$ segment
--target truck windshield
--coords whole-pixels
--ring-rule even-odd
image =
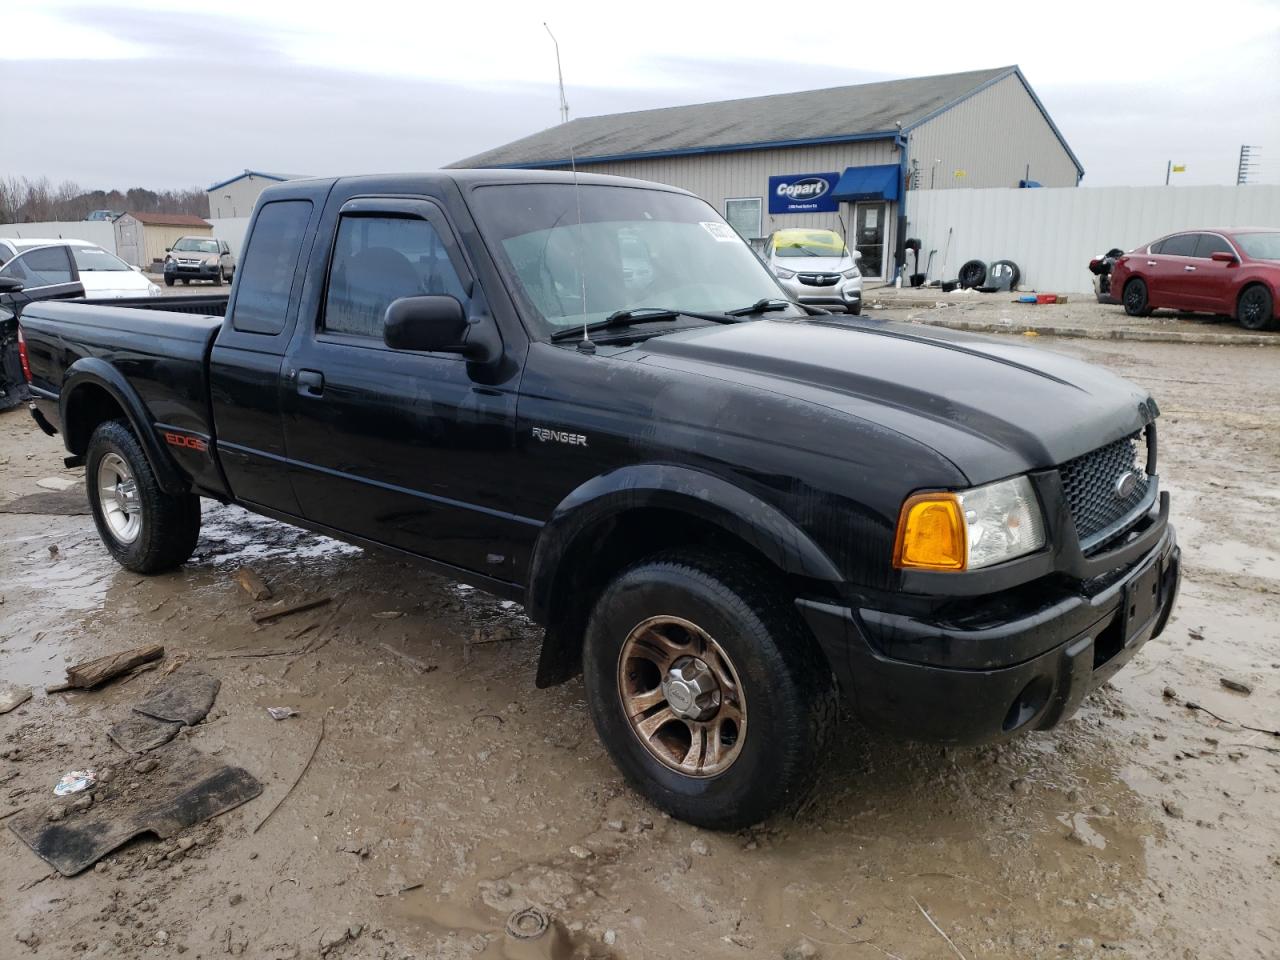
[[[525,307],[543,337],[578,325],[600,321],[618,312],[642,307],[699,313],[720,313],[764,300],[785,299],[785,295],[744,241],[702,199],[655,189],[589,185],[562,183],[480,186],[473,195],[476,216],[491,246],[506,262]],[[772,316],[804,315],[797,306]]]
[[[217,241],[212,239],[182,238],[171,248],[175,251],[211,254],[219,252],[219,246]]]

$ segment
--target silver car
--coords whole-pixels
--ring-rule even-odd
[[[226,241],[209,237],[185,236],[178,239],[172,247],[167,249],[163,265],[164,284],[171,287],[178,279],[187,285],[193,280],[206,280],[218,285],[231,280],[236,267],[236,261]]]
[[[774,232],[769,238],[764,253],[764,261],[789,295],[798,302],[826,307],[842,307],[852,314],[860,314],[862,309],[862,280],[856,261],[840,236],[833,231],[813,228],[791,228]]]

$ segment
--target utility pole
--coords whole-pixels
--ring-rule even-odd
[[[1236,185],[1247,185],[1250,172],[1256,170],[1258,165],[1256,154],[1260,148],[1256,146],[1242,145],[1240,150]]]

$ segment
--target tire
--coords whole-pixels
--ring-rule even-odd
[[[628,568],[607,587],[592,612],[586,633],[583,663],[588,705],[598,733],[615,764],[634,787],[676,818],[713,830],[747,827],[799,802],[813,783],[815,770],[835,728],[838,712],[836,687],[828,664],[789,602],[773,587],[776,581],[750,560],[733,555],[685,551],[655,555]],[[714,687],[704,724],[679,718],[671,710],[688,695],[688,687],[670,692],[658,682],[683,679],[691,674]],[[690,663],[686,648],[716,667],[715,673]],[[630,717],[651,723],[646,744]],[[690,749],[696,737],[701,750]]]
[[[1147,285],[1143,279],[1135,277],[1125,283],[1122,300],[1126,314],[1130,316],[1139,317],[1149,316],[1152,311],[1149,302]]]
[[[1271,293],[1262,284],[1255,284],[1243,289],[1237,303],[1236,318],[1240,325],[1246,329],[1258,331],[1271,329],[1275,326],[1274,303]]]
[[[189,278],[183,278],[181,282],[185,285],[189,285],[191,281],[190,280]]]
[[[91,436],[86,457],[86,485],[92,514],[101,539],[116,561],[129,570],[144,574],[154,574],[179,566],[191,556],[198,539],[201,520],[199,497],[191,494],[172,496],[162,491],[138,440],[122,420],[101,423]]]
[[[965,289],[982,286],[985,282],[988,274],[988,268],[986,262],[979,260],[970,260],[962,265],[957,275],[960,288]]]
[[[862,311],[862,304],[858,303],[857,305],[846,307],[847,313],[853,315],[861,315]]]
[[[221,269],[219,268],[211,282],[214,286],[219,287],[223,285],[224,280]]]
[[[1017,264],[1010,260],[999,260],[992,263],[988,269],[987,278],[987,286],[994,286],[1000,291],[1006,290],[1013,291],[1017,289],[1020,281],[1020,270]],[[1007,271],[1009,285],[1005,287],[1003,281]]]
[[[170,276],[165,276],[164,281],[166,286],[170,287],[174,286],[174,278]]]

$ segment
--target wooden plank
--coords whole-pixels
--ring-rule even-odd
[[[240,568],[236,575],[237,582],[254,601],[262,601],[271,599],[273,594],[270,588],[252,568],[246,566]]]
[[[67,683],[70,688],[90,689],[150,661],[157,660],[164,656],[164,647],[160,645],[147,645],[72,666],[66,669]]]
[[[252,616],[253,621],[259,624],[268,623],[290,615],[319,607],[331,603],[331,597],[326,596],[317,598],[313,598],[282,606],[275,607],[262,611],[255,612]]]

